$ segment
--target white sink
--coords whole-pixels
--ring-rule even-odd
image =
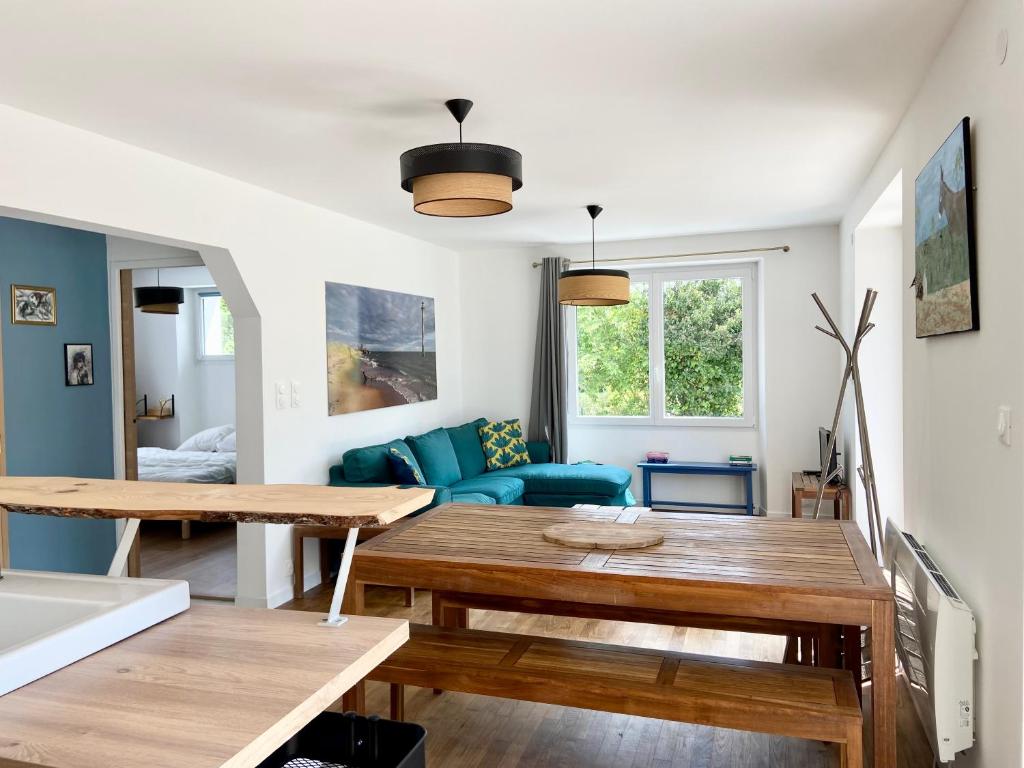
[[[20,687],[188,609],[190,596],[188,582],[178,581],[9,570],[4,570],[0,582],[0,696]]]

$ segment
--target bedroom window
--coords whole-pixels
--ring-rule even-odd
[[[632,270],[631,303],[613,308],[579,307],[569,311],[569,404],[571,421],[579,424],[710,426],[753,426],[756,409],[756,266],[750,262],[725,265],[681,268],[662,271]]]
[[[198,294],[199,303],[198,310],[200,359],[207,360],[230,359],[234,357],[234,331],[233,318],[222,295],[216,292],[204,292]]]

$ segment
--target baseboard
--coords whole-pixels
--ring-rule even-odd
[[[268,602],[265,598],[246,597],[238,595],[235,599],[235,606],[245,608],[259,608],[264,609],[268,608]]]
[[[303,586],[305,592],[321,584],[322,583],[319,566],[318,565],[312,569],[307,569],[303,576]]]

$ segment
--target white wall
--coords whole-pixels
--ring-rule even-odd
[[[770,252],[760,261],[762,364],[765,409],[755,428],[645,427],[569,426],[569,460],[589,459],[633,468],[647,450],[664,449],[680,460],[723,460],[731,453],[750,453],[761,466],[759,503],[772,512],[788,514],[790,506],[790,473],[818,465],[817,427],[830,422],[839,385],[838,346],[813,329],[821,321],[810,295],[815,290],[838,316],[838,229],[831,226],[620,242],[598,243],[598,258],[628,258],[790,244],[790,253]],[[470,252],[462,254],[462,296],[466,369],[463,380],[465,416],[489,415],[497,408],[506,416],[528,417],[539,290],[539,272],[529,265],[547,255],[579,259],[590,255],[590,244]],[[741,500],[739,486],[705,478],[687,479],[688,496],[705,500]],[[485,320],[493,316],[497,289],[505,306],[521,307],[514,322],[503,321],[498,328]],[[640,497],[639,473],[634,472],[634,493]],[[659,478],[668,486],[675,478]],[[751,259],[751,253],[730,258]]]
[[[105,232],[111,235],[142,237],[163,244],[198,250],[235,315],[240,481],[324,483],[328,468],[346,448],[450,423],[462,414],[461,352],[458,259],[455,253],[151,152],[8,107],[0,107],[0,210],[3,214]],[[326,415],[324,280],[347,282],[433,296],[437,301],[439,399],[433,402],[331,418]],[[290,534],[285,526],[239,526],[239,603],[274,606],[290,597]],[[276,410],[272,384],[276,381],[300,381],[305,403],[297,409]]]
[[[179,315],[178,332],[178,386],[188,399],[183,409],[182,430],[183,439],[204,429],[236,422],[235,385],[235,367],[233,359],[219,360],[201,360],[199,354],[200,292],[216,291],[216,286],[212,284],[186,290],[185,305]]]
[[[851,236],[868,209],[897,172],[903,171],[902,286],[909,285],[914,269],[914,178],[964,114],[972,117],[981,331],[921,340],[914,339],[914,302],[903,302],[905,526],[923,541],[975,612],[978,625],[977,743],[956,765],[998,768],[1022,765],[1022,627],[1024,581],[1024,462],[1019,429],[1011,448],[1000,445],[995,429],[998,406],[1013,406],[1018,425],[1024,401],[1024,358],[1021,347],[1024,305],[1020,298],[1024,275],[1019,226],[1024,159],[1019,140],[1024,133],[1024,13],[1019,0],[971,0],[946,41],[905,116],[845,215],[841,231],[844,296],[852,295],[854,260]],[[997,40],[1004,29],[1009,37],[1008,56],[1002,65],[997,58]],[[852,326],[853,306],[845,312],[847,324]]]
[[[863,341],[859,357],[866,417],[869,430],[880,511],[898,525],[903,526],[903,380],[902,371],[903,349],[903,329],[902,316],[905,293],[910,298],[902,284],[902,226],[862,227],[855,232],[855,272],[853,301],[861,303],[868,287],[879,292],[871,318],[876,327]],[[865,497],[855,471],[860,462],[860,447],[857,439],[854,453],[846,458],[845,464],[856,502],[856,518],[866,538],[869,534]]]

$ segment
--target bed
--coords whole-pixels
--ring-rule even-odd
[[[179,482],[213,484],[232,484],[236,482],[237,456],[236,452],[171,450],[153,447],[139,447],[138,452],[138,476],[140,480],[162,482]]]

